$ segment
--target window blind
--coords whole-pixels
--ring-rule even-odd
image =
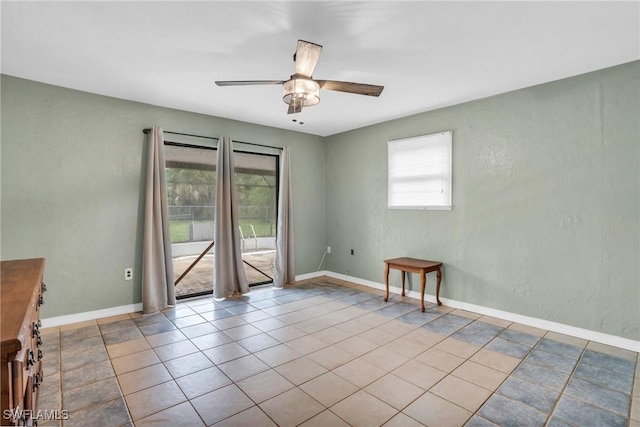
[[[404,139],[388,141],[388,207],[394,209],[438,209],[447,210],[452,208],[452,131],[447,131],[434,134]]]

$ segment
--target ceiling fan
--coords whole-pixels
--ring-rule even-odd
[[[297,49],[293,57],[295,64],[295,72],[287,81],[277,80],[222,81],[215,81],[216,85],[221,86],[271,85],[282,84],[284,90],[283,101],[289,105],[288,114],[298,113],[302,111],[303,107],[312,106],[318,104],[320,100],[319,93],[320,89],[324,89],[370,96],[379,96],[384,88],[383,86],[330,80],[313,80],[312,75],[323,46],[303,40],[298,40]]]

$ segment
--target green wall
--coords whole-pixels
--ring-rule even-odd
[[[45,279],[49,288],[43,312],[44,318],[136,303],[141,301],[141,247],[144,200],[146,141],[141,129],[155,125],[174,131],[213,136],[228,136],[238,140],[291,148],[296,246],[296,271],[300,273],[315,272],[326,242],[324,145],[321,137],[153,106],[66,89],[7,76],[1,76],[1,256],[3,260],[36,257],[46,257]],[[125,267],[134,267],[134,281],[124,281]]]
[[[640,241],[639,226],[640,66],[637,62],[363,128],[327,138],[327,244],[332,246],[332,254],[327,257],[328,270],[384,284],[382,260],[402,256],[439,260],[444,263],[442,297],[633,339],[640,340]],[[453,130],[453,211],[387,210],[387,140],[427,134],[447,130]],[[399,272],[392,272],[390,281],[399,286]],[[414,275],[411,289],[419,291],[419,281]],[[433,293],[435,277],[430,277],[429,293]]]

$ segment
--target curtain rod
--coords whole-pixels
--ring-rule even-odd
[[[176,135],[186,136],[200,138],[213,140],[217,141],[220,139],[216,137],[211,137],[192,134],[182,133],[162,130],[164,134],[165,133]],[[232,140],[232,142],[261,147],[280,150],[284,149],[281,147],[276,147],[265,145],[254,143],[239,141]],[[151,128],[143,128],[143,134],[147,134],[150,132]]]

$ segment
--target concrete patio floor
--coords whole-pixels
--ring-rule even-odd
[[[177,297],[204,292],[211,292],[213,285],[213,272],[214,254],[207,254],[196,265],[181,281],[175,288]],[[243,253],[243,259],[273,278],[273,273],[275,258],[275,250]],[[173,262],[174,274],[175,281],[191,264],[197,257],[197,255],[174,258]],[[270,278],[245,264],[245,270],[249,284],[263,282],[272,280]]]

